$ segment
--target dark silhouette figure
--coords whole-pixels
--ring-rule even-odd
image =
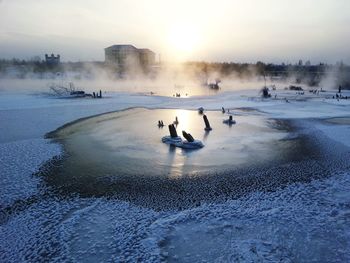
[[[215,83],[209,83],[208,86],[209,88],[214,89],[220,89],[219,83],[222,81],[219,79],[215,79]]]
[[[262,90],[262,94],[264,98],[268,98],[271,97],[271,94],[269,94],[269,89],[266,87],[265,86]]]
[[[189,142],[194,142],[194,139],[191,134],[187,133],[184,131],[182,131],[182,133],[185,139]]]
[[[203,115],[203,117],[205,124],[206,127],[205,128],[206,131],[212,130],[212,129],[208,120],[208,119],[206,115]]]
[[[158,123],[158,127],[160,128],[164,127],[164,124],[162,120],[159,120]]]
[[[172,124],[170,124],[169,126],[168,124],[170,135],[172,138],[178,137],[176,129],[174,125]]]
[[[180,124],[179,123],[178,118],[176,115],[175,121],[173,123],[176,125]]]

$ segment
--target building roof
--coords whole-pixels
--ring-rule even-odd
[[[155,54],[154,52],[149,49],[145,48],[139,49],[132,45],[127,44],[124,44],[120,45],[113,45],[106,48],[104,49],[106,50],[111,49],[115,50],[126,49],[131,49],[143,52],[146,52]]]
[[[152,50],[145,48],[141,48],[143,49],[137,49],[140,51],[145,52],[149,52],[155,54]]]
[[[122,44],[124,45],[113,45],[109,47],[105,48],[105,50],[110,49],[120,49],[129,48],[137,50],[138,49],[134,46],[132,45],[128,45]]]

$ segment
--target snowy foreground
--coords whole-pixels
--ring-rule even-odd
[[[178,98],[150,96],[122,93],[111,93],[108,98],[99,100],[83,99],[56,99],[38,95],[1,92],[0,105],[0,262],[212,262],[350,262],[350,172],[346,169],[335,170],[331,176],[303,183],[295,183],[271,192],[253,192],[238,199],[221,202],[204,202],[198,207],[180,211],[174,210],[158,211],[113,199],[101,198],[62,197],[49,190],[39,176],[33,175],[43,163],[62,153],[61,146],[43,138],[46,133],[74,120],[92,115],[134,107],[196,109],[202,106],[206,109],[253,107],[273,118],[317,118],[350,117],[350,100],[338,101],[315,96],[305,101],[296,101],[294,93],[290,93],[290,101],[252,99],[256,91],[237,91],[209,97]],[[342,145],[349,153],[350,141],[350,124],[337,125],[317,122],[313,128],[334,143]]]

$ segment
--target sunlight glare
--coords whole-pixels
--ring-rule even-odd
[[[199,34],[197,29],[196,31],[196,28],[189,24],[178,24],[174,26],[169,30],[168,42],[169,40],[169,46],[175,54],[173,55],[180,56],[187,56],[191,54],[197,47],[198,49],[199,41]]]

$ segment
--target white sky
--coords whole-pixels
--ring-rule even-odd
[[[131,44],[141,48],[150,48],[164,59],[251,62],[261,60],[265,62],[295,62],[301,59],[317,63],[322,61],[332,63],[341,60],[350,64],[350,0],[217,0],[213,1],[199,0],[80,0],[0,0],[0,58],[29,58],[39,54],[42,58],[45,53],[60,53],[64,61],[93,60],[104,60],[104,48],[113,44]]]

